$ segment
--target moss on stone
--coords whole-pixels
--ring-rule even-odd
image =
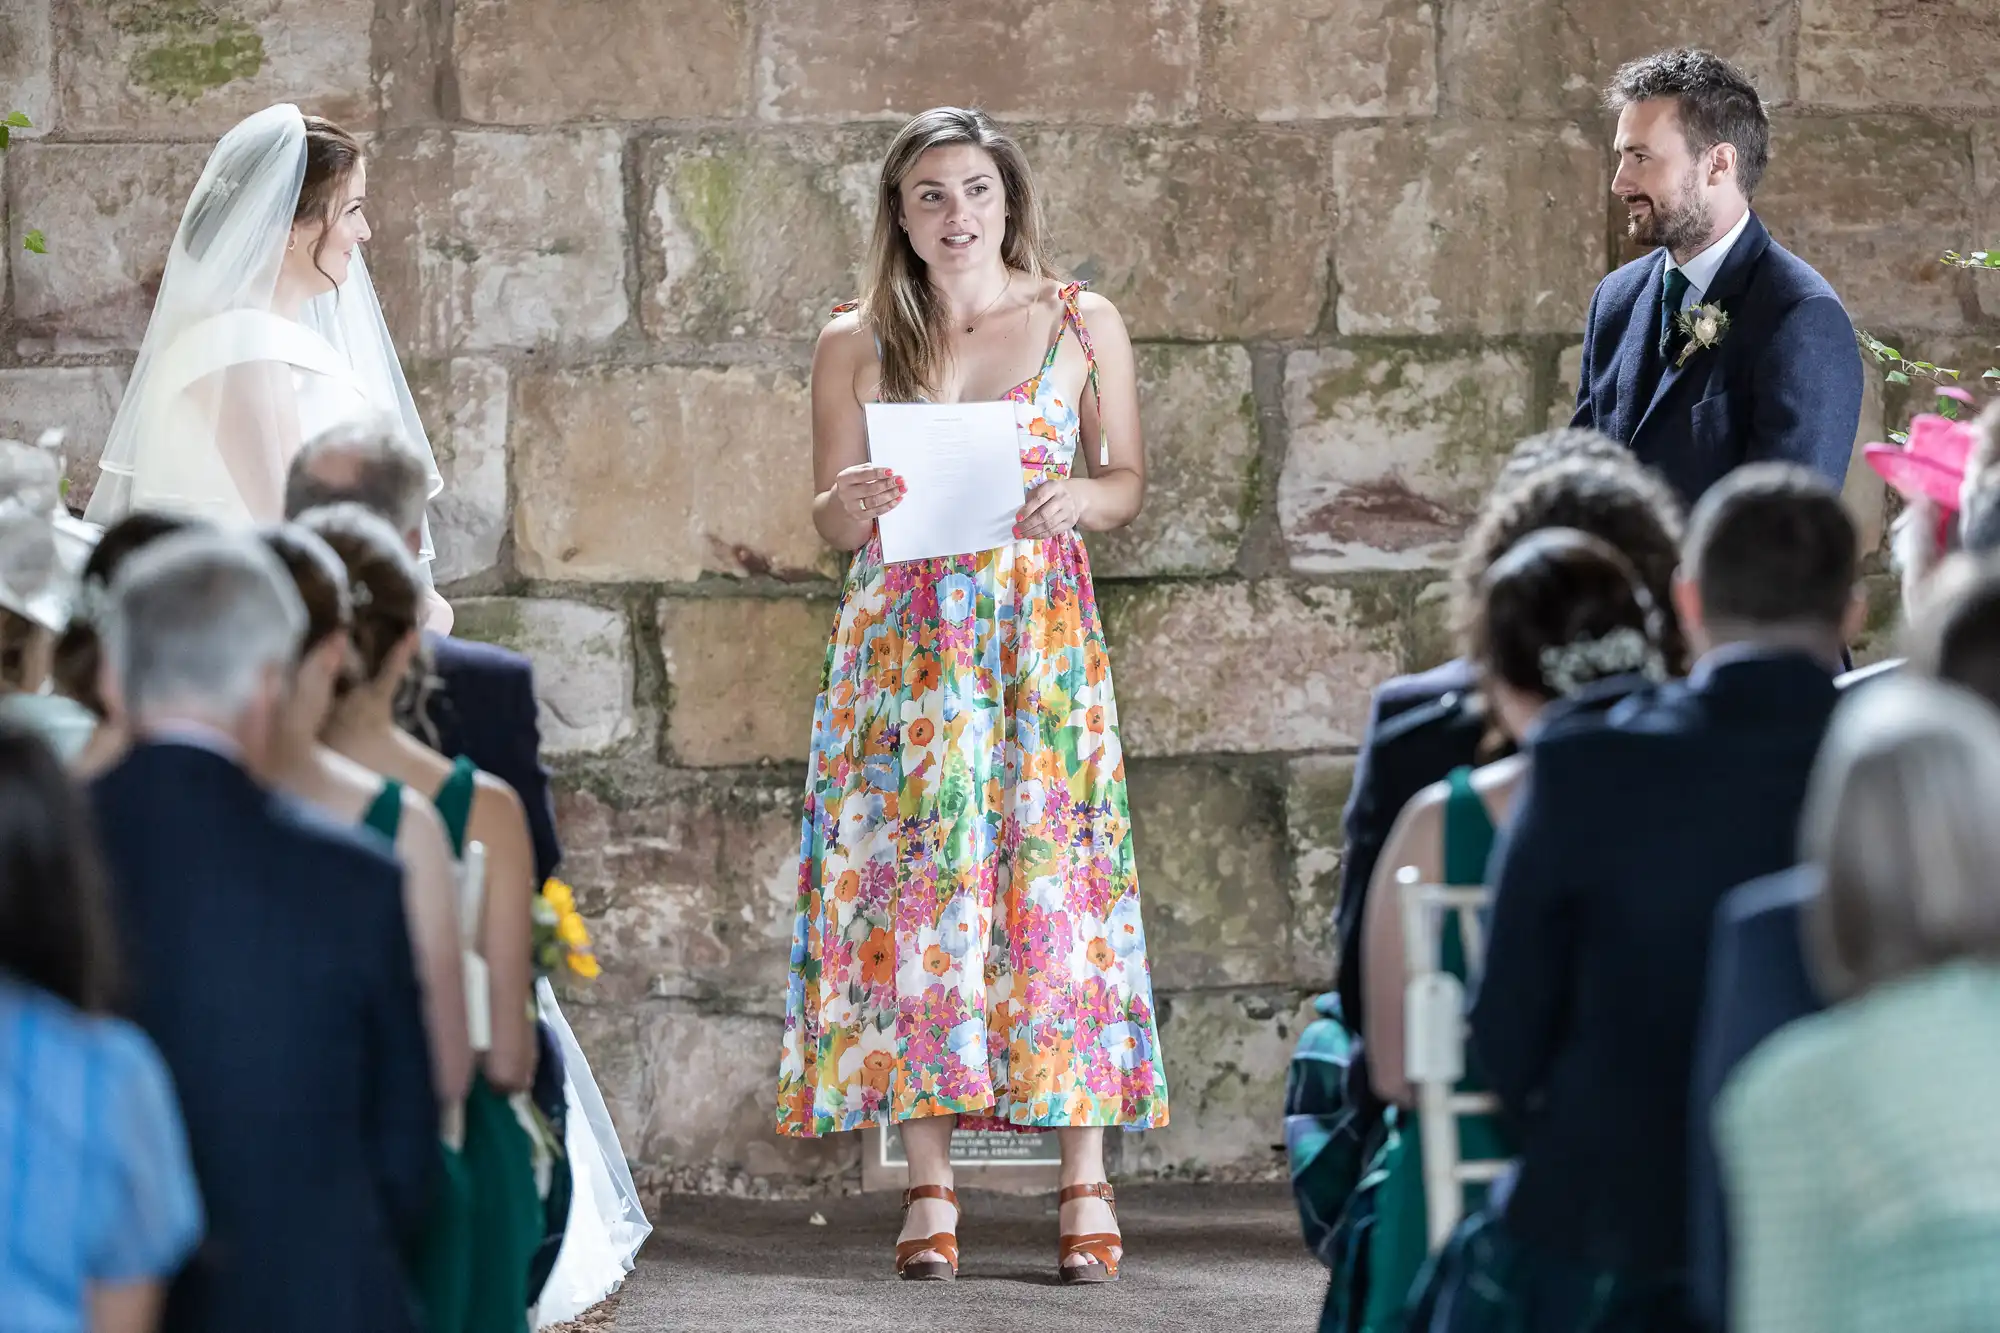
[[[740,215],[743,187],[741,176],[734,162],[725,156],[710,154],[690,158],[680,166],[674,195],[682,213],[711,254],[725,250]]]
[[[192,102],[211,89],[258,74],[266,57],[261,35],[248,23],[195,0],[141,0],[112,6],[109,17],[113,28],[139,45],[129,64],[133,83],[167,99]]]

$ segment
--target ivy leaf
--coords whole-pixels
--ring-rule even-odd
[[[33,127],[30,118],[23,112],[16,110],[8,114],[4,120],[5,125],[15,128],[27,129]]]
[[[1889,371],[1885,377],[1887,382],[1894,384],[1907,385],[1911,383],[1910,375],[1900,370]]]
[[[32,230],[27,232],[23,240],[24,249],[35,254],[47,254],[44,234],[39,230]]]
[[[1986,370],[1983,374],[1981,379],[1992,381],[2000,381],[2000,366]]]
[[[5,152],[8,148],[10,144],[11,132],[8,126],[4,123],[0,123],[0,152]]]

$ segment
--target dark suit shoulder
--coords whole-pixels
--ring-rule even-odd
[[[440,635],[429,638],[434,672],[447,679],[465,676],[499,677],[516,676],[526,680],[532,678],[532,663],[525,655],[498,645]]]
[[[1718,907],[1718,918],[1726,927],[1739,928],[1775,914],[1792,914],[1819,895],[1823,875],[1817,866],[1800,865],[1750,881],[1730,891]]]
[[[306,803],[281,794],[272,796],[271,811],[275,829],[312,860],[302,863],[301,869],[311,873],[324,872],[342,877],[374,877],[393,886],[401,884],[401,863],[379,838],[364,826],[345,823]]]
[[[1454,659],[1425,671],[1394,677],[1375,688],[1371,704],[1371,714],[1374,728],[1382,728],[1409,711],[1420,709],[1454,694],[1462,694],[1476,687],[1477,677],[1471,664],[1461,659]]]
[[[1659,250],[1654,250],[1619,267],[1599,281],[1596,298],[1602,306],[1616,308],[1629,305],[1635,302],[1662,262]]]
[[[1462,726],[1484,727],[1484,716],[1474,707],[1469,693],[1453,692],[1409,708],[1385,720],[1376,734],[1374,744],[1378,751],[1396,747],[1413,736],[1440,734]]]

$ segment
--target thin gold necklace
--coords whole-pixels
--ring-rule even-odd
[[[1011,270],[1010,268],[1002,290],[987,307],[980,312],[965,327],[965,333],[970,334],[974,332],[976,324],[995,308],[1011,288]]]

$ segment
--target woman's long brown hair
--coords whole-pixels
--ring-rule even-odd
[[[1000,251],[1008,268],[1040,278],[1061,278],[1045,249],[1045,223],[1031,173],[1018,143],[981,111],[939,106],[920,114],[907,124],[892,143],[882,167],[867,275],[860,305],[860,316],[879,342],[881,366],[879,398],[892,402],[911,402],[934,390],[948,355],[948,313],[942,296],[928,280],[927,267],[916,253],[902,227],[901,184],[926,150],[965,143],[986,151],[996,163],[1006,201],[1006,230]]]

